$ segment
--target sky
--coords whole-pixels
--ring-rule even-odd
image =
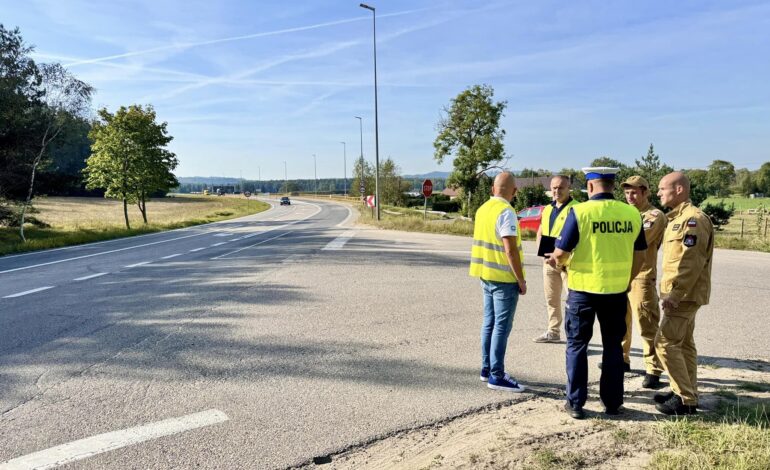
[[[705,167],[714,159],[730,159],[737,167],[758,168],[770,155],[770,1],[526,1],[372,0],[376,10],[379,147],[380,160],[391,157],[405,175],[452,170],[451,157],[439,165],[432,156],[440,116],[453,97],[475,83],[493,86],[496,100],[508,102],[501,124],[506,131],[505,148],[509,168],[581,168],[598,156],[609,156],[629,164],[646,153],[651,142],[663,161],[677,168]],[[174,139],[170,147],[180,159],[177,176],[224,176],[260,179],[323,178],[351,176],[352,162],[362,150],[358,116],[362,117],[364,159],[375,161],[375,131],[372,14],[353,1],[192,0],[172,1],[0,0],[0,21],[7,27],[19,27],[37,62],[59,62],[96,89],[92,106],[112,110],[133,104],[152,105]]]

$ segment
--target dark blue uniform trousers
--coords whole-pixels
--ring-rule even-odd
[[[600,385],[600,396],[605,408],[613,410],[623,404],[623,393],[624,369],[622,343],[626,328],[625,319],[627,297],[626,293],[612,294],[595,294],[578,291],[569,290],[566,306],[565,327],[567,342],[566,353],[567,387],[567,399],[572,408],[582,408],[586,402],[588,389],[588,374],[587,349],[593,333],[594,318],[598,318],[602,337],[603,352]]]

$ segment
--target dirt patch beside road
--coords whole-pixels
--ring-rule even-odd
[[[621,416],[611,417],[603,414],[596,386],[592,387],[588,404],[589,418],[582,421],[573,420],[563,410],[564,399],[552,391],[536,390],[521,402],[460,417],[443,423],[403,432],[379,441],[319,460],[329,462],[324,468],[347,469],[371,468],[376,469],[406,468],[417,469],[446,468],[528,468],[535,469],[580,468],[605,469],[647,467],[653,458],[656,466],[665,465],[672,457],[662,452],[671,445],[662,434],[661,426],[672,420],[655,410],[651,391],[641,389],[641,376],[627,374],[625,411]],[[686,420],[696,423],[724,415],[725,410],[766,403],[770,400],[770,364],[762,361],[725,360],[699,366],[699,375],[702,413]],[[689,458],[686,454],[692,450],[684,446],[675,450],[676,458]],[[760,437],[769,437],[768,428],[759,426]],[[758,450],[770,456],[770,447]],[[760,419],[768,420],[765,410]],[[703,456],[691,455],[696,460]]]

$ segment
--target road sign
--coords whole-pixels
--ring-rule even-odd
[[[431,180],[427,179],[423,181],[422,188],[422,193],[425,198],[430,197],[432,194],[433,188],[433,184]]]
[[[375,196],[373,195],[368,195],[370,196],[366,196],[366,203],[368,207],[374,208],[376,204],[375,203]]]
[[[246,198],[249,198],[251,196],[251,192],[247,191],[246,191],[243,193]]]

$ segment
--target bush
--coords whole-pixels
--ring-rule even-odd
[[[459,212],[461,207],[460,203],[457,201],[438,201],[433,203],[432,210],[436,211],[451,212]]]
[[[729,223],[729,220],[732,216],[735,210],[734,203],[728,206],[722,200],[718,203],[707,203],[701,208],[703,212],[709,216],[716,230],[719,231],[723,229],[721,227]]]

